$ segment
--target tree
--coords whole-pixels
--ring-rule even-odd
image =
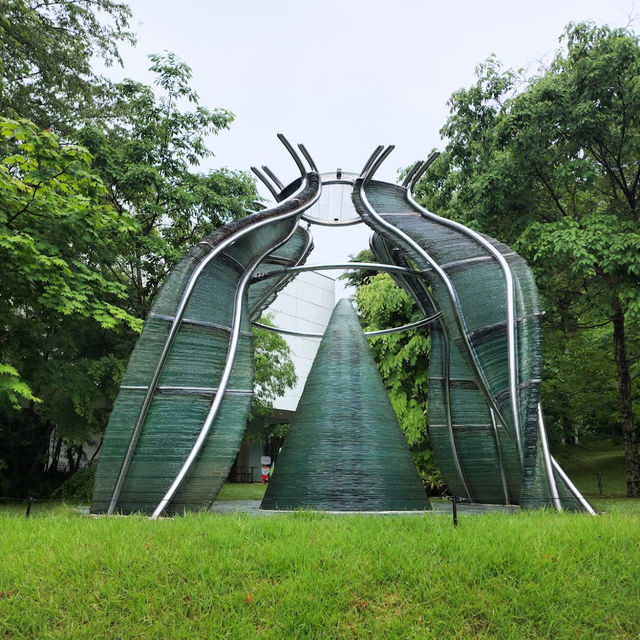
[[[253,327],[255,375],[254,384],[254,396],[251,415],[267,415],[273,411],[273,402],[285,393],[287,388],[291,388],[298,382],[294,364],[292,360],[290,347],[280,335],[272,331]],[[260,323],[270,326],[274,326],[272,313],[260,317]]]
[[[400,425],[404,432],[423,480],[435,486],[439,473],[429,442],[427,427],[427,416],[428,364],[430,341],[428,331],[423,329],[369,338],[369,344]],[[373,331],[402,325],[421,319],[421,313],[411,296],[396,285],[388,274],[381,274],[365,276],[363,272],[356,272],[347,278],[356,286],[355,301],[364,331]],[[355,261],[367,261],[368,252],[364,251],[356,255]]]
[[[92,59],[99,58],[108,65],[119,61],[118,44],[122,42],[133,42],[134,38],[129,29],[130,9],[125,3],[109,0],[0,0],[0,113],[6,116],[27,118],[44,128],[48,128],[66,135],[84,118],[98,115],[110,86],[110,82],[96,76],[91,65]]]
[[[78,132],[77,139],[95,156],[94,165],[107,185],[107,200],[116,211],[129,213],[137,222],[136,232],[129,235],[127,244],[121,248],[118,273],[122,283],[128,286],[131,308],[138,317],[145,317],[155,294],[170,269],[193,244],[225,223],[244,216],[258,196],[253,180],[244,173],[225,169],[201,173],[194,170],[205,159],[213,155],[207,144],[206,137],[228,127],[234,116],[224,109],[209,109],[201,105],[197,95],[190,86],[191,69],[171,53],[150,56],[161,93],[159,97],[151,87],[129,80],[116,84],[110,119],[86,126]],[[191,105],[193,110],[186,110],[184,105]]]
[[[450,140],[440,161],[434,165],[417,190],[423,203],[441,213],[454,217],[513,245],[532,265],[549,314],[547,321],[565,331],[579,331],[583,327],[611,324],[611,354],[616,365],[620,422],[625,448],[627,495],[640,497],[640,460],[634,411],[640,352],[636,351],[640,326],[640,95],[640,44],[637,36],[628,30],[582,24],[568,25],[563,37],[567,49],[558,53],[548,68],[529,79],[511,70],[504,70],[493,57],[478,68],[478,81],[473,87],[455,92],[450,101],[450,117],[441,132]]]
[[[54,134],[40,129],[29,121],[0,119],[3,155],[0,165],[0,259],[3,265],[0,295],[0,458],[13,476],[12,485],[20,485],[29,471],[44,463],[50,435],[56,424],[67,430],[78,429],[73,419],[92,410],[92,417],[99,412],[95,402],[88,402],[89,381],[95,382],[97,359],[108,369],[109,352],[98,354],[98,343],[110,333],[139,331],[142,323],[126,310],[126,290],[113,274],[115,259],[113,243],[136,227],[127,214],[118,214],[103,201],[105,187],[91,167],[91,155],[81,147],[61,144]],[[77,344],[87,338],[94,357],[71,362],[79,354]],[[69,393],[60,396],[62,378]],[[93,396],[101,392],[94,388]]]

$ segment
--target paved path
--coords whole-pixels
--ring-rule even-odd
[[[259,511],[260,500],[217,500],[210,511],[214,513],[250,513],[254,515],[269,515],[288,512],[280,511]],[[479,504],[457,503],[459,515],[468,515],[485,513],[493,511],[499,511],[512,513],[520,510],[519,506],[510,506]],[[440,502],[432,501],[432,511],[415,511],[363,512],[368,515],[415,515],[427,514],[452,515],[452,503],[448,501]],[[329,512],[338,515],[351,514],[359,512]]]

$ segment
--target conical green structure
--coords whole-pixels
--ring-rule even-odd
[[[336,306],[322,340],[291,426],[261,506],[265,510],[287,510],[303,508],[334,511],[397,511],[430,509],[429,502],[363,332],[352,305],[344,298]]]

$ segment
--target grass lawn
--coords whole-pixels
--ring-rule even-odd
[[[262,500],[268,484],[256,483],[225,483],[217,496],[217,500]]]
[[[624,497],[626,493],[624,453],[622,446],[606,443],[593,443],[588,446],[577,449],[568,460],[559,462],[563,468],[580,491],[587,497],[599,498],[599,491],[596,473],[600,473],[603,486],[603,497]]]
[[[18,508],[0,510],[0,638],[164,639],[243,638],[601,638],[640,638],[640,512],[612,510],[599,517],[543,512],[465,516],[455,530],[449,517],[432,515],[400,517],[334,516],[304,512],[269,516],[199,514],[153,522],[143,517],[86,517],[70,507],[36,508],[28,521]]]

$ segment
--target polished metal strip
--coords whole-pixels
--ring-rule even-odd
[[[285,187],[281,181],[277,177],[273,171],[267,166],[263,164],[262,169],[265,173],[275,184],[282,192]]]
[[[218,388],[208,387],[191,387],[169,386],[161,385],[156,387],[156,393],[172,393],[190,395],[212,395],[218,392]],[[132,391],[147,391],[150,387],[146,385],[121,385],[120,389]],[[227,389],[226,393],[237,395],[249,395],[253,394],[253,390],[231,389]]]
[[[383,145],[379,145],[374,150],[366,162],[360,174],[360,177],[364,177],[364,176],[368,171],[370,167],[375,160],[377,156],[381,153],[384,148]]]
[[[411,168],[405,177],[403,181],[402,186],[406,188],[415,174],[415,173],[422,164],[422,161],[419,160],[413,164]]]
[[[514,438],[493,397],[487,379],[479,362],[478,357],[469,340],[463,316],[462,316],[459,302],[454,287],[448,276],[426,251],[408,235],[394,226],[375,211],[369,202],[365,192],[365,186],[371,178],[371,172],[360,182],[360,199],[369,212],[371,216],[375,218],[381,226],[402,239],[406,243],[419,255],[423,257],[442,281],[447,291],[458,328],[465,347],[477,376],[481,382],[486,399],[489,405],[495,412],[510,438]],[[521,452],[518,446],[520,466],[522,465]],[[411,204],[419,209],[418,205],[410,201]],[[384,154],[388,155],[390,148],[388,148]]]
[[[309,333],[282,329],[277,327],[273,327],[253,320],[252,325],[260,329],[261,329],[285,335],[308,338],[321,339],[325,334],[313,333]]]
[[[132,432],[128,447],[116,482],[107,513],[111,514],[115,511],[136,446],[153,396],[153,392],[158,383],[162,370],[179,328],[186,308],[196,284],[202,274],[211,261],[229,246],[245,235],[273,222],[285,219],[299,214],[299,208],[272,218],[266,218],[242,229],[223,240],[207,254],[192,272],[183,292],[182,297],[175,314],[175,318],[165,342],[154,371],[151,382]],[[313,205],[320,197],[321,186],[317,193],[304,205],[303,209]],[[309,181],[302,181],[300,189],[291,196],[292,199],[304,191]]]
[[[201,326],[207,328],[217,329],[228,333],[231,331],[230,327],[211,322],[187,318],[183,318],[181,322],[188,325]],[[175,316],[160,314],[151,312],[148,317],[150,318],[163,320],[168,322],[172,322],[175,320]],[[251,335],[251,333],[243,330],[242,335]]]
[[[291,156],[298,167],[302,177],[304,178],[306,174],[306,170],[299,156],[293,147],[282,133],[278,133],[277,137],[285,147]]]
[[[349,219],[342,221],[340,220],[336,222],[336,221],[325,220],[318,218],[305,214],[303,214],[302,219],[311,224],[320,226],[333,227],[353,226],[364,223],[360,218]]]
[[[496,447],[496,451],[498,460],[501,482],[506,505],[512,504],[511,502],[502,453],[502,448],[499,436],[495,415],[492,409],[489,408],[490,415],[493,434]]]
[[[436,314],[411,323],[392,328],[380,330],[364,332],[364,335],[368,337],[372,337],[391,334],[410,330],[427,325],[440,318],[442,314],[441,312],[437,312]]]
[[[435,152],[431,154],[414,175],[410,183],[406,188],[411,192],[415,186],[422,176],[435,160],[439,157],[440,153],[439,152]]]
[[[547,436],[543,416],[541,404],[539,402],[537,407],[539,439],[541,445],[546,478],[552,502],[557,511],[562,511],[562,506],[553,470],[553,466],[549,449]]]
[[[277,190],[269,181],[267,177],[255,166],[250,166],[251,170],[261,181],[268,189],[271,193],[276,201],[276,202],[280,202],[282,199],[279,192]]]
[[[432,322],[440,317],[442,313],[438,313],[433,316],[427,317],[415,322],[392,328],[374,331],[364,332],[365,337],[373,337],[401,332],[410,330],[424,326]],[[325,334],[299,332],[292,330],[287,330],[267,325],[257,322],[252,322],[253,326],[266,330],[287,335],[302,337],[317,338],[322,338]]]
[[[455,424],[451,426],[455,429],[481,429],[492,430],[492,424],[465,424],[463,425],[459,424]],[[445,424],[430,424],[429,428],[445,429],[449,429],[449,425]]]
[[[312,171],[318,172],[318,169],[310,154],[304,145],[300,143],[298,147],[307,161]]]
[[[365,173],[358,187],[358,196],[363,205],[378,222],[391,233],[404,239],[408,239],[411,246],[415,245],[419,255],[423,254],[430,263],[429,256],[415,243],[407,236],[393,225],[384,220],[373,208],[366,197],[365,186],[371,178],[375,169],[380,166],[380,162],[385,159],[394,148],[390,147],[382,153],[381,160]],[[449,441],[454,462],[459,479],[463,485],[468,498],[473,502],[473,497],[460,460],[455,439],[452,420],[450,386],[448,382],[445,386],[445,404],[447,415]],[[440,318],[440,325],[442,329],[444,349],[445,377],[450,379],[450,338],[445,324]],[[434,309],[439,311],[432,297],[428,294]]]
[[[567,488],[576,500],[586,511],[592,515],[597,515],[595,511],[588,501],[584,498],[580,492],[571,481],[564,471],[553,457],[551,455],[551,460],[553,467],[565,484]]]
[[[369,263],[349,262],[351,263],[335,264],[303,265],[280,270],[256,274],[253,280],[255,282],[274,277],[287,273],[296,273],[308,271],[316,271],[341,269],[350,270],[366,269],[374,271],[382,271],[400,273],[411,276],[421,276],[423,272],[415,270],[381,263]]]

